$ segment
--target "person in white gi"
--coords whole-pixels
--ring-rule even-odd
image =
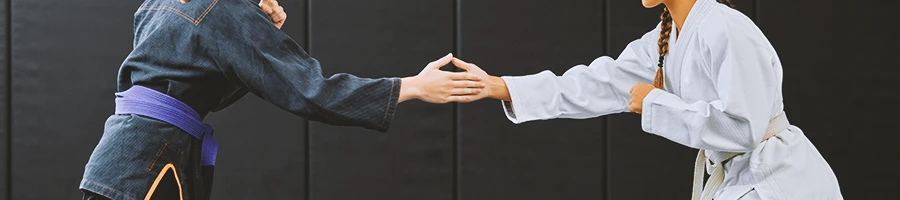
[[[761,31],[749,18],[731,7],[731,1],[695,0],[643,0],[644,6],[649,8],[665,4],[662,23],[639,39],[631,42],[616,60],[606,56],[595,59],[589,66],[579,65],[558,76],[547,70],[534,75],[494,77],[487,74],[477,66],[458,59],[453,60],[455,65],[483,77],[488,87],[474,98],[493,98],[502,100],[508,119],[515,123],[556,118],[590,118],[629,111],[642,114],[642,130],[701,151],[696,163],[693,199],[715,199],[719,200],[742,199],[789,200],[811,199],[822,200],[843,199],[837,180],[829,165],[798,127],[789,125],[783,111],[782,86],[783,80],[782,67],[775,50]],[[702,190],[704,166],[711,177]]]

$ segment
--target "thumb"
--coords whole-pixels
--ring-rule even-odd
[[[438,69],[448,64],[453,60],[453,56],[452,53],[450,53],[445,56],[437,60],[430,63],[425,67],[428,69]]]

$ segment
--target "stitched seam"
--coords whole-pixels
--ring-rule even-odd
[[[99,183],[89,180],[85,180],[89,184],[101,187],[102,188],[109,191],[109,192],[114,193],[118,196],[126,198],[132,200],[134,200],[134,198],[129,197],[121,192],[103,184]],[[107,194],[99,194],[105,196],[109,197],[108,196]]]
[[[388,115],[388,111],[390,107],[391,102],[394,94],[393,91],[395,83],[396,80],[391,80],[391,92],[388,94],[390,95],[388,99],[387,104],[385,108],[384,115],[383,119],[381,123],[383,126],[386,121]]]
[[[178,186],[179,192],[179,200],[183,200],[183,193],[181,183],[176,169],[175,168],[173,163],[169,163],[164,166],[164,167],[159,174],[149,189],[149,190],[146,196],[145,195],[145,200],[149,200],[152,196],[160,182],[167,172],[171,169],[175,177],[177,186]]]
[[[167,148],[168,144],[169,143],[165,142],[157,153],[155,157],[148,167],[147,170],[148,172],[152,171],[153,167],[160,157],[163,151]]]
[[[196,25],[200,25],[199,24],[210,12],[213,7],[217,4],[218,0],[213,0],[213,1],[204,11],[199,17],[195,19],[195,18],[191,17],[187,14],[173,7],[169,6],[150,6],[137,9],[139,10],[166,10],[174,12],[179,15]]]
[[[172,7],[166,6],[149,6],[151,7],[147,7],[139,9],[140,10],[166,10],[174,12],[179,15],[186,19],[190,22],[195,24],[196,25],[198,24],[195,19],[186,14],[179,10]]]
[[[195,24],[199,24],[217,3],[218,1],[219,0],[214,0],[206,9],[196,21]]]

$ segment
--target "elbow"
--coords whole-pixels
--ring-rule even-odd
[[[735,138],[734,145],[735,143],[735,149],[731,152],[740,152],[744,153],[753,151],[755,149],[759,146],[760,142],[759,140],[755,139],[753,132],[750,128],[745,128],[747,129],[742,129],[734,132]]]
[[[696,142],[696,146],[694,148],[710,150],[724,152],[730,152],[741,153],[750,152],[757,148],[759,144],[758,142],[751,142],[751,140],[729,140],[725,138],[717,137],[702,137],[699,142]]]
[[[754,139],[752,132],[748,129],[742,130],[739,128],[732,131],[703,131],[707,134],[702,134],[697,142],[699,148],[704,149],[725,152],[733,152],[740,153],[751,152],[759,146],[760,142]]]
[[[740,123],[740,125],[736,126],[733,133],[737,146],[736,152],[750,152],[756,149],[760,145],[762,136],[757,137],[759,129],[753,128],[752,124],[748,122],[744,123]]]

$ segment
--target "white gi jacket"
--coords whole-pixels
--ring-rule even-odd
[[[693,7],[679,36],[673,25],[669,50],[664,66],[665,90],[654,89],[643,101],[642,129],[691,148],[706,149],[708,155],[717,152],[745,152],[724,164],[726,172],[724,183],[715,196],[716,200],[744,199],[789,200],[812,199],[842,199],[837,180],[828,164],[799,128],[793,126],[760,144],[770,119],[783,112],[782,93],[782,67],[775,50],[755,24],[743,14],[713,0],[698,0]],[[549,71],[518,77],[503,77],[513,101],[503,103],[508,117],[513,123],[556,118],[589,118],[627,111],[631,87],[637,83],[651,83],[657,71],[659,27],[629,44],[617,60],[607,57],[599,57],[588,66],[578,65],[558,76]]]

